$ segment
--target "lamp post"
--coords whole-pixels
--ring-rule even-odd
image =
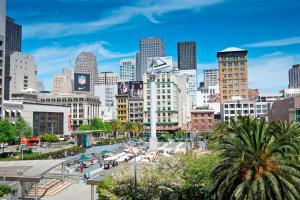
[[[131,148],[130,150],[134,156],[134,194],[133,199],[135,200],[136,199],[137,191],[137,178],[136,163],[136,155]]]

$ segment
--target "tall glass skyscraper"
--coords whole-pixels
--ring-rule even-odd
[[[195,70],[197,69],[197,65],[196,48],[196,43],[192,41],[188,42],[179,42],[177,43],[178,61],[178,66],[179,70],[189,70],[193,69]]]

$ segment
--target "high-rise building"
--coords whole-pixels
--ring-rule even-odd
[[[229,100],[233,97],[237,97],[238,96],[244,99],[248,99],[248,56],[247,58],[248,51],[234,47],[230,47],[218,52],[217,53],[218,62],[219,68],[219,79],[220,99],[222,104],[225,100]]]
[[[287,87],[292,88],[300,88],[300,64],[295,64],[297,65],[293,65],[291,69],[290,68],[288,72],[289,76],[289,86]]]
[[[97,62],[96,58],[92,53],[88,52],[83,52],[76,58],[75,69],[75,73],[79,73],[88,74],[90,75],[90,90],[88,93],[92,95],[94,95],[94,86],[98,84],[98,77]]]
[[[205,69],[204,71],[203,69],[204,77],[204,83],[205,87],[214,86],[219,85],[219,70],[217,69]]]
[[[120,62],[120,79],[122,80],[131,81],[135,81],[136,79],[136,58],[131,58],[129,59],[122,59]]]
[[[143,76],[147,71],[147,62],[148,64],[147,58],[160,57],[164,56],[164,53],[165,47],[161,39],[159,38],[146,38],[140,40],[138,57],[138,61],[139,65],[136,68],[136,76],[137,76],[136,80],[139,81],[143,80]]]
[[[5,38],[6,31],[5,33],[6,27],[6,0],[0,0],[0,116],[2,116],[2,112],[4,96],[4,86],[5,68]]]
[[[51,93],[56,94],[71,94],[73,90],[73,74],[71,69],[65,68],[64,68],[62,73],[54,76],[52,82],[52,88]]]
[[[15,52],[10,55],[10,75],[11,79],[10,86],[9,92],[10,91],[9,95],[11,95],[15,93],[19,93],[25,91],[23,90],[32,89],[37,91],[40,89],[39,82],[37,82],[37,66],[34,61],[33,56],[32,56],[18,52]]]
[[[5,47],[6,51],[5,53],[6,57],[5,62],[5,81],[4,88],[5,86],[4,93],[4,99],[8,100],[10,97],[10,90],[9,92],[10,86],[10,82],[12,77],[10,75],[11,66],[10,65],[10,55],[14,52],[21,52],[22,44],[22,26],[16,23],[15,22],[13,18],[7,16],[6,19],[6,43]]]
[[[179,42],[177,43],[178,61],[178,66],[179,70],[186,70],[193,69],[197,69],[197,64],[196,47],[196,43],[192,41],[188,42]]]
[[[113,72],[100,72],[102,73],[98,73],[98,85],[117,85],[118,79],[118,74]]]

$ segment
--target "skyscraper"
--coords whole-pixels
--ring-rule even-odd
[[[96,58],[92,53],[88,52],[83,52],[76,58],[75,69],[75,73],[79,73],[88,74],[90,75],[90,92],[88,92],[89,94],[94,95],[94,86],[98,84],[98,78],[97,63]]]
[[[73,89],[72,87],[73,75],[72,70],[70,69],[65,68],[61,74],[58,74],[53,77],[52,84],[52,88],[51,93],[56,94],[68,94],[72,93]]]
[[[98,85],[117,85],[118,79],[118,74],[113,72],[102,72],[98,74]]]
[[[4,86],[5,68],[5,37],[6,31],[5,33],[6,27],[6,0],[0,0],[0,116],[2,116],[2,108],[4,93],[4,89],[3,84]]]
[[[244,99],[248,99],[248,56],[247,58],[248,51],[234,47],[230,47],[218,52],[217,53],[218,62],[219,68],[219,83],[220,97],[221,103],[232,98],[233,97],[238,96]]]
[[[290,68],[288,72],[289,76],[289,86],[287,87],[292,88],[300,88],[300,64],[295,64],[297,65],[293,65],[291,69]]]
[[[205,69],[204,71],[203,69],[204,75],[204,84],[206,87],[219,85],[219,70],[217,69]]]
[[[5,50],[6,48],[5,57],[6,55],[5,64],[5,81],[4,88],[5,86],[4,93],[4,99],[8,100],[10,97],[10,82],[12,77],[10,75],[10,68],[11,70],[10,61],[10,55],[14,52],[21,52],[22,44],[22,26],[16,23],[15,22],[13,18],[7,16],[6,19],[6,39]]]
[[[121,80],[134,81],[136,80],[136,60],[135,58],[131,58],[129,59],[122,59],[120,62],[120,78]]]
[[[196,43],[192,41],[188,42],[179,42],[177,43],[178,61],[178,66],[179,70],[184,70],[197,69],[197,65],[196,48]]]
[[[159,38],[146,38],[140,40],[138,58],[137,57],[139,65],[136,68],[136,72],[137,76],[136,80],[139,81],[143,80],[143,74],[147,72],[147,58],[160,57],[164,56],[164,51],[165,47],[161,39]]]

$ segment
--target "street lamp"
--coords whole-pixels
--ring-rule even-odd
[[[134,194],[133,199],[136,199],[137,191],[137,177],[136,162],[136,155],[131,148],[130,150],[134,156]]]

